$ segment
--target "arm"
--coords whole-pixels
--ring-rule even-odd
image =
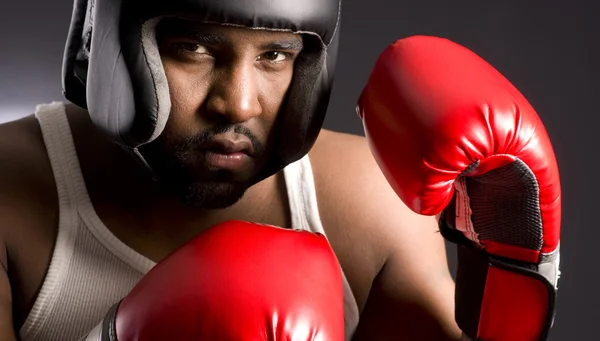
[[[45,273],[45,265],[52,252],[53,236],[45,226],[54,227],[54,221],[47,219],[54,217],[54,182],[37,122],[33,116],[0,125],[0,340],[18,341],[18,330],[26,317],[35,297],[38,286],[43,280]],[[47,209],[52,213],[48,214]]]
[[[13,136],[8,135],[12,127],[8,127],[8,123],[0,126],[0,166],[0,197],[0,340],[15,341],[17,340],[14,324],[13,313],[13,303],[11,285],[8,273],[8,261],[7,240],[8,229],[11,225],[10,218],[9,207],[13,205],[12,200],[12,193],[14,193],[12,181],[6,180],[13,177],[9,174],[13,174],[11,167],[6,167],[15,163],[10,150],[6,150],[10,145],[10,140]]]
[[[3,183],[5,181],[0,181],[0,340],[15,341],[17,340],[14,328],[13,317],[13,303],[11,286],[8,274],[8,254],[6,244],[7,227],[11,225],[7,217],[9,216],[6,212],[6,208],[10,198],[7,194],[9,187]],[[0,163],[6,160],[0,155]],[[0,179],[4,178],[2,172],[0,172]]]
[[[14,331],[12,313],[12,300],[10,283],[7,272],[7,259],[6,250],[3,243],[0,243],[0,283],[0,340],[17,341],[16,336]]]
[[[395,340],[399,338],[409,340],[460,340],[461,333],[454,320],[454,283],[448,270],[444,242],[433,217],[417,216],[409,212],[401,205],[396,205],[403,216],[399,225],[391,221],[385,223],[382,237],[386,237],[390,253],[383,268],[375,279],[367,304],[361,318],[361,322],[353,340]],[[394,219],[388,215],[386,219]],[[393,200],[387,202],[392,204]]]
[[[372,281],[365,304],[355,336],[355,341],[366,340],[460,340],[460,331],[454,321],[454,284],[447,265],[444,240],[439,231],[434,217],[415,214],[396,195],[382,174],[370,151],[365,138],[351,135],[323,131],[311,153],[321,217],[333,247],[340,256],[346,275],[354,278],[354,282]]]

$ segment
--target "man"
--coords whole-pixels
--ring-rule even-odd
[[[320,129],[328,97],[336,51],[339,9],[338,1],[305,1],[301,11],[290,1],[256,1],[241,5],[227,0],[216,4],[208,1],[184,2],[180,5],[95,0],[77,1],[65,59],[65,87],[67,96],[78,105],[54,103],[38,107],[35,115],[0,126],[0,234],[2,271],[0,275],[0,339],[9,340],[72,340],[83,336],[97,324],[111,305],[123,298],[154,264],[214,225],[231,220],[243,220],[325,234],[340,263],[344,280],[344,309],[347,339],[461,340],[462,332],[454,318],[454,284],[448,269],[443,239],[435,217],[416,214],[398,197],[382,173],[364,138]],[[153,59],[153,43],[159,56]]]

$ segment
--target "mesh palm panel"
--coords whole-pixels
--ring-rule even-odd
[[[539,190],[537,181],[534,175],[527,165],[520,160],[516,161],[508,165],[477,177],[466,177],[467,190],[471,205],[473,225],[481,240],[487,240],[514,245],[534,250],[541,250],[543,242],[543,232],[539,201]]]

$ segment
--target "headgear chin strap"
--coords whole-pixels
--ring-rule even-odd
[[[209,23],[218,23],[256,29],[282,30],[303,34],[304,48],[296,60],[293,78],[281,114],[274,157],[256,181],[260,181],[307,154],[312,147],[322,126],[330,96],[338,49],[341,0],[122,0],[75,0],[70,28],[66,45],[63,64],[63,93],[68,100],[89,111],[92,120],[97,127],[134,156],[147,170],[151,170],[137,148],[156,139],[162,132],[168,119],[171,108],[169,89],[156,42],[155,29],[160,19],[167,16],[186,17]]]

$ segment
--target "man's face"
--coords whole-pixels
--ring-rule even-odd
[[[167,189],[192,205],[205,208],[221,208],[229,206],[238,201],[268,161],[273,149],[272,143],[277,115],[283,103],[293,75],[294,61],[302,49],[302,36],[291,33],[202,24],[191,20],[165,19],[157,29],[157,39],[166,76],[169,84],[172,107],[166,127],[159,138],[140,150]]]

